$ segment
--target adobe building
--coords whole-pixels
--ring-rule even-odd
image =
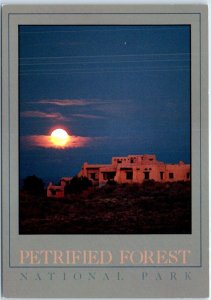
[[[56,198],[63,198],[65,194],[65,187],[69,182],[70,184],[71,178],[72,177],[62,177],[60,181],[60,185],[54,185],[50,182],[47,188],[47,197]]]
[[[88,164],[86,161],[83,165],[81,170],[78,175],[87,177],[96,185],[101,185],[105,184],[109,180],[113,180],[119,183],[141,183],[145,180],[154,180],[160,182],[188,181],[190,181],[190,164],[185,164],[182,160],[177,164],[166,164],[157,160],[155,155],[143,154],[145,155],[129,155],[126,157],[113,157],[111,164]]]

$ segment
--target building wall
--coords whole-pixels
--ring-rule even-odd
[[[182,164],[175,165],[167,164],[166,166],[168,181],[173,181],[178,180],[176,181],[183,180],[185,181],[190,180],[190,165]],[[174,176],[174,178],[169,178],[172,177],[168,175],[170,175],[171,172]]]
[[[78,175],[81,176],[86,176],[96,184],[103,184],[107,182],[106,177],[112,177],[115,171],[113,179],[119,183],[141,183],[145,180],[151,179],[157,181],[161,182],[176,181],[186,181],[190,180],[190,165],[180,162],[177,164],[166,164],[157,160],[155,155],[130,155],[126,157],[113,157],[111,165],[90,165],[86,162],[82,167],[82,169]],[[107,174],[108,176],[104,175]]]
[[[63,185],[59,186],[54,185],[51,183],[50,182],[47,188],[47,197],[54,198],[63,198],[64,196],[64,187]]]

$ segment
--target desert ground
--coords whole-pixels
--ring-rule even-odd
[[[191,234],[191,189],[190,182],[159,183],[153,182],[146,182],[142,184],[108,184],[103,187],[91,187],[83,192],[73,193],[61,199],[47,198],[44,194],[39,196],[34,196],[24,191],[20,191],[20,223],[19,230],[20,234]]]

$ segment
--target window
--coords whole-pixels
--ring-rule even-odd
[[[144,172],[144,180],[149,180],[149,172]]]
[[[174,173],[169,173],[169,179],[173,179],[174,177]]]
[[[90,176],[92,180],[96,180],[96,173],[91,173]]]
[[[160,172],[160,179],[163,180],[163,178],[164,172]]]
[[[132,157],[130,160],[130,163],[134,163],[134,159]]]
[[[122,163],[122,160],[118,159],[117,163],[118,161],[118,163]]]
[[[186,175],[186,178],[189,179],[190,179],[190,173],[189,171]]]
[[[132,171],[130,172],[126,172],[126,179],[128,180],[132,180],[133,178],[133,172]]]

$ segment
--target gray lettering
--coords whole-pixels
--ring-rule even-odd
[[[73,276],[75,280],[81,280],[82,276],[81,273],[74,273],[74,276]]]
[[[142,280],[146,280],[144,279],[148,277],[148,273],[146,272],[142,272]]]
[[[171,276],[170,280],[177,280],[176,275],[176,273],[174,272],[169,273],[171,274]]]
[[[160,273],[158,272],[156,275],[156,280],[162,280],[162,277]]]
[[[106,273],[104,273],[103,281],[104,280],[109,280],[108,274]]]
[[[119,271],[117,274],[118,275],[117,278],[119,280],[124,280]]]
[[[53,272],[48,272],[48,273],[50,280],[53,280],[53,276],[56,274]]]
[[[185,280],[192,280],[191,276],[191,272],[185,272]]]
[[[36,280],[42,280],[39,273],[37,273],[35,279]]]
[[[91,279],[95,280],[95,274],[97,273],[93,272],[95,273],[90,273],[89,271],[88,276],[88,280],[92,280]]]
[[[20,280],[24,280],[22,279],[27,280],[28,280],[27,273],[20,273],[21,277]]]

